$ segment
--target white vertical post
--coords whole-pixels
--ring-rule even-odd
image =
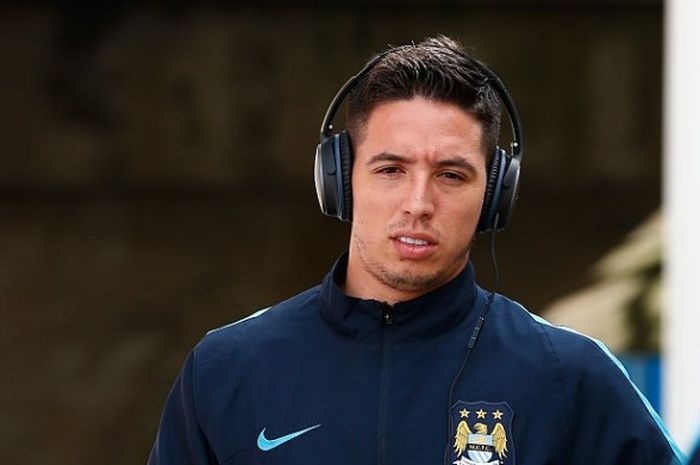
[[[671,433],[685,452],[691,447],[700,428],[700,0],[667,0],[665,4],[665,39],[663,149],[664,154],[664,181],[665,249],[665,304],[662,326],[662,354],[664,362],[663,388],[663,414]]]

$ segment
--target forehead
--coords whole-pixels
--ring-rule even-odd
[[[452,103],[427,99],[423,97],[415,97],[409,100],[397,100],[379,103],[368,115],[361,140],[356,148],[356,158],[370,157],[378,153],[387,151],[408,156],[429,157],[454,156],[475,157],[482,156],[482,125],[473,114]]]

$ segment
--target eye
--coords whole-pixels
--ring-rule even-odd
[[[452,171],[446,171],[438,174],[438,177],[442,178],[448,181],[454,182],[458,182],[466,180],[466,176],[461,173]]]
[[[386,167],[381,167],[374,171],[378,174],[387,176],[391,177],[399,175],[402,171],[400,167],[396,166],[384,166]]]

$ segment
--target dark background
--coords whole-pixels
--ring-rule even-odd
[[[587,1],[441,1],[314,2],[127,4],[109,7],[10,2],[0,9],[0,359],[0,456],[5,464],[144,464],[154,436],[163,402],[186,353],[209,328],[232,321],[317,283],[346,245],[349,227],[319,214],[313,189],[312,163],[321,117],[336,89],[378,49],[440,33],[460,38],[504,78],[519,108],[525,131],[525,166],[520,202],[507,232],[497,237],[502,291],[535,310],[591,281],[590,266],[660,204],[660,143],[662,2],[649,0]],[[486,237],[481,237],[473,254],[481,283],[490,287],[493,278]]]

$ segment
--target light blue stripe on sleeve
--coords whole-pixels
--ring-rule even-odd
[[[670,465],[682,465],[687,463],[687,459],[670,435],[665,425],[657,413],[635,384],[631,380],[627,371],[621,363],[601,341],[578,332],[570,328],[562,326],[556,326],[544,319],[530,312],[519,304],[522,310],[526,312],[537,322],[544,325],[561,329],[584,337],[594,342],[614,363],[622,372],[642,401],[647,411],[655,422],[665,437],[674,453],[675,457]]]
[[[220,327],[211,330],[206,333],[211,334],[224,329],[229,328],[243,322],[257,317],[263,314],[272,307],[267,307],[257,311],[250,315],[241,319]]]

